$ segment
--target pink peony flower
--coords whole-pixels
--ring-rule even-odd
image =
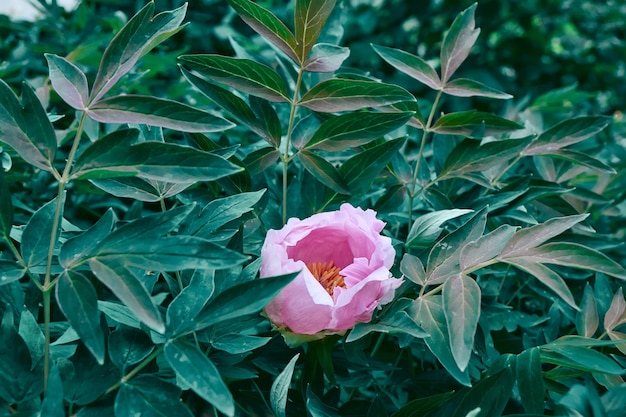
[[[370,322],[374,309],[393,300],[394,291],[403,281],[392,277],[389,270],[394,261],[395,252],[391,244],[391,239],[380,235],[385,223],[377,219],[374,210],[363,210],[344,203],[338,211],[316,214],[304,220],[292,218],[281,230],[269,230],[261,252],[262,259],[260,277],[274,276],[297,271],[302,272],[267,305],[266,314],[276,326],[297,334],[313,335],[319,332],[338,333],[353,327],[357,322]]]

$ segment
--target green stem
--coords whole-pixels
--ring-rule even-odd
[[[47,391],[48,376],[50,369],[50,312],[51,292],[57,280],[52,281],[52,266],[54,255],[54,251],[58,237],[59,228],[62,218],[62,213],[65,189],[66,185],[69,180],[72,166],[82,134],[86,117],[86,113],[83,112],[70,152],[68,156],[64,170],[59,182],[55,211],[49,243],[46,269],[42,291],[43,295],[44,321],[44,336],[45,340],[44,357],[44,396]]]
[[[117,383],[112,386],[108,388],[102,396],[104,397],[113,392],[117,389],[124,383],[130,380],[142,370],[150,363],[160,354],[161,354],[164,348],[164,345],[161,345],[132,370],[118,381]]]
[[[293,129],[297,107],[298,98],[304,70],[301,67],[298,72],[293,98],[291,104],[291,108],[289,117],[288,126],[285,144],[284,153],[281,158],[283,163],[283,179],[282,183],[283,193],[283,203],[282,212],[283,224],[286,224],[287,220],[287,198],[288,176],[288,164],[291,159],[289,152],[290,145]]]
[[[410,189],[409,192],[409,205],[408,220],[409,232],[411,229],[413,220],[412,219],[413,204],[416,193],[416,189],[419,171],[423,157],[423,154],[425,146],[436,111],[443,93],[443,91],[439,90],[436,96],[426,123],[424,127],[419,150],[414,171]]]

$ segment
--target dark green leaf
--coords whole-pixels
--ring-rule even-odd
[[[100,313],[97,306],[97,293],[90,281],[83,275],[77,272],[71,271],[65,271],[60,277],[56,286],[56,299],[61,310],[83,342],[100,365],[104,364],[105,350],[104,335],[100,326]]]
[[[36,318],[27,308],[23,308],[20,317],[18,332],[19,334],[25,342],[29,350],[31,358],[33,364],[37,364],[45,355],[45,349],[46,341],[41,327]]]
[[[228,0],[230,5],[249,26],[276,46],[295,61],[301,63],[296,54],[297,46],[297,42],[295,38],[288,28],[274,15],[268,10],[249,0]]]
[[[580,306],[580,310],[577,314],[576,319],[576,327],[578,334],[584,337],[592,337],[598,328],[599,322],[597,303],[593,294],[593,290],[587,282]]]
[[[263,308],[288,284],[298,275],[298,272],[279,276],[252,280],[229,288],[211,300],[207,306],[199,313],[195,320],[189,322],[190,326],[194,330],[199,330],[218,323],[231,319],[254,313],[259,311]]]
[[[91,118],[102,123],[129,124],[143,124],[162,127],[187,132],[217,132],[232,128],[233,124],[222,118],[179,102],[150,96],[128,95],[123,95],[103,99],[90,106],[86,111]]]
[[[166,315],[166,319],[167,333],[174,335],[181,329],[185,328],[186,323],[196,317],[212,297],[215,290],[215,272],[212,270],[195,270],[190,282],[172,301],[168,307]]]
[[[339,171],[345,182],[349,191],[353,195],[359,195],[368,191],[372,183],[381,171],[401,149],[405,142],[405,138],[397,138],[368,149],[352,157],[346,161],[340,166]]]
[[[484,136],[505,133],[524,128],[523,126],[517,123],[490,113],[473,110],[459,112],[449,113],[439,118],[432,128],[432,131],[442,134],[462,135],[470,137],[481,138]]]
[[[146,180],[136,177],[116,177],[118,178],[95,179],[89,180],[93,185],[106,192],[117,197],[128,198],[145,202],[159,202],[163,199],[177,195],[194,184],[189,182],[177,183],[168,183],[151,180]]]
[[[328,151],[339,151],[365,144],[386,134],[402,126],[411,118],[412,112],[396,113],[356,112],[344,114],[328,119],[321,124],[304,148],[322,149]]]
[[[96,277],[116,295],[124,305],[130,309],[136,317],[153,330],[162,334],[165,330],[165,326],[158,308],[154,303],[144,284],[128,269],[128,267],[120,262],[110,262],[104,263],[97,259],[91,259],[89,262],[91,268]]]
[[[153,375],[147,374],[138,376],[123,384],[117,394],[114,407],[116,416],[166,417],[193,417],[193,415],[180,399],[180,391],[176,386],[164,381]]]
[[[185,183],[199,181],[212,181],[238,172],[242,169],[219,156],[182,145],[157,142],[143,142],[132,145],[137,137],[137,131],[124,129],[108,134],[87,147],[78,158],[72,176],[73,178],[88,179],[139,175],[144,178],[175,183]]]
[[[423,59],[407,52],[398,49],[375,45],[371,46],[378,55],[395,68],[422,83],[435,90],[440,90],[443,84],[434,68]]]
[[[94,225],[79,235],[65,241],[60,249],[59,256],[59,261],[62,266],[70,270],[75,262],[79,262],[101,242],[111,231],[114,225],[115,217],[112,209],[108,209],[105,213]]]
[[[25,83],[22,86],[21,103],[9,86],[4,81],[0,79],[0,135],[1,141],[9,145],[28,163],[44,170],[51,171],[57,148],[56,136],[45,111],[32,88]]]
[[[259,123],[270,138],[269,143],[276,147],[280,145],[282,134],[282,129],[281,122],[276,112],[270,103],[266,100],[251,95],[249,99],[250,105],[256,116]]]
[[[267,344],[272,339],[269,337],[265,337],[251,336],[243,334],[237,334],[233,333],[218,337],[218,338],[210,343],[216,349],[224,351],[234,355],[236,355],[248,353]]]
[[[57,245],[61,223],[60,221],[55,225],[54,221],[56,214],[58,203],[60,206],[60,211],[59,216],[62,216],[65,198],[65,194],[60,204],[56,198],[47,203],[38,209],[28,222],[22,236],[21,249],[22,257],[29,267],[36,266],[47,260],[49,252],[50,245]],[[51,242],[51,238],[53,231],[56,237],[55,241]],[[52,230],[56,227],[56,230]]]
[[[422,338],[429,337],[428,333],[418,325],[414,318],[409,315],[406,311],[401,310],[394,313],[389,313],[377,323],[358,323],[351,331],[345,342],[353,342],[373,332],[379,333],[396,334],[404,333],[416,338]]]
[[[335,166],[320,156],[311,152],[303,150],[298,153],[298,159],[303,166],[308,171],[319,181],[336,192],[342,194],[350,194],[344,180],[335,167]]]
[[[233,398],[228,388],[222,379],[217,369],[207,356],[200,351],[197,346],[183,340],[178,339],[169,341],[165,345],[164,350],[165,358],[175,371],[177,376],[198,395],[214,406],[221,412],[229,416],[234,416],[235,412],[235,406]]]
[[[47,386],[48,388],[41,404],[41,409],[37,417],[66,417],[63,398],[63,383],[58,368],[55,363],[52,363],[48,377]]]
[[[332,72],[337,71],[348,57],[350,53],[349,48],[324,43],[320,43],[313,46],[313,47],[309,56],[304,64],[303,69],[310,72]]]
[[[469,79],[459,78],[449,82],[444,86],[443,91],[447,94],[462,97],[471,97],[476,96],[493,98],[498,99],[509,99],[514,96],[487,86],[479,82]]]
[[[44,54],[48,64],[50,81],[54,89],[64,101],[72,107],[78,110],[82,110],[88,105],[89,95],[89,90],[86,75],[75,65],[66,59],[62,57],[52,54]]]
[[[577,164],[582,165],[601,172],[612,173],[616,172],[614,168],[595,158],[587,154],[567,149],[558,149],[546,151],[541,154],[548,156],[568,161]]]
[[[288,90],[283,79],[270,67],[248,59],[236,58],[210,54],[204,55],[183,55],[178,58],[184,68],[197,73],[208,80],[227,85],[239,91],[275,102],[285,102],[290,101]]]
[[[288,395],[288,391],[296,362],[300,355],[299,353],[293,357],[277,377],[272,384],[270,394],[270,402],[272,409],[277,417],[286,417],[286,407]]]
[[[6,175],[0,163],[0,239],[6,239],[9,237],[13,224],[13,207],[11,197],[6,179]]]
[[[597,134],[605,128],[611,121],[611,117],[599,116],[587,116],[570,119],[567,119],[550,128],[539,135],[529,146],[524,152],[525,155],[539,155],[553,152],[558,149],[577,143]]]
[[[458,394],[459,401],[451,401],[436,414],[437,417],[466,417],[483,415],[487,417],[501,417],[505,407],[509,401],[514,384],[514,376],[511,367],[507,367],[482,379],[471,388],[460,390]]]
[[[409,232],[406,243],[406,247],[424,249],[430,247],[439,237],[443,231],[443,224],[450,220],[471,212],[473,210],[465,209],[451,209],[449,210],[441,210],[424,214],[418,217],[414,222]]]
[[[474,345],[474,339],[480,314],[481,290],[475,280],[464,274],[460,274],[447,279],[443,286],[442,297],[444,314],[446,320],[451,351],[459,369],[463,371],[467,368]]]
[[[335,6],[336,0],[297,0],[295,6],[294,15],[295,37],[297,41],[296,51],[298,55],[300,63],[304,63],[308,55],[319,36],[323,27]]]
[[[132,328],[139,329],[141,328],[141,323],[129,308],[122,304],[116,302],[102,301],[98,301],[98,308],[110,319],[118,323]]]
[[[143,331],[124,326],[119,326],[109,335],[108,348],[108,353],[112,363],[125,373],[128,367],[140,362],[148,356],[154,349],[154,345],[148,335]]]
[[[429,336],[423,339],[431,351],[451,375],[460,383],[470,387],[470,380],[468,370],[460,370],[450,348],[450,344],[449,333],[442,303],[441,297],[437,296],[427,296],[416,299],[411,307],[410,314],[417,324],[427,332]]]
[[[405,101],[415,101],[415,99],[409,92],[398,86],[373,81],[344,79],[332,79],[323,81],[311,88],[300,100],[298,104],[315,111],[322,112],[332,112],[353,111],[368,107],[377,107]]]
[[[327,405],[319,398],[315,394],[312,390],[310,386],[307,386],[306,399],[306,409],[311,417],[339,417],[337,410]]]
[[[544,408],[544,399],[545,397],[540,356],[540,349],[536,347],[525,350],[518,355],[515,368],[518,387],[522,405],[527,413],[536,414],[543,414]]]
[[[395,413],[391,417],[421,417],[427,415],[427,413],[437,408],[448,401],[453,394],[453,392],[448,392],[414,400],[407,403]]]
[[[450,78],[467,57],[481,30],[475,27],[474,15],[476,7],[476,2],[456,17],[450,28],[444,37],[441,47],[441,65],[442,79],[443,83],[447,83]]]
[[[0,259],[0,286],[19,280],[23,277],[27,270],[21,265],[18,262]]]
[[[155,2],[151,1],[126,23],[113,39],[105,51],[95,80],[93,84],[89,102],[91,104],[97,101],[118,82],[120,78],[131,70],[139,59],[156,46],[182,29],[181,24],[185,16],[187,6],[186,4],[174,10],[164,12],[153,16]]]
[[[573,368],[583,370],[587,372],[594,372],[605,373],[615,375],[622,375],[625,369],[615,361],[607,356],[599,352],[589,348],[584,347],[560,345],[550,345],[549,348],[542,348],[541,353],[541,357],[542,361]]]
[[[257,150],[251,153],[244,159],[244,163],[247,169],[250,173],[250,175],[257,175],[259,174],[271,166],[279,159],[280,155],[280,151],[274,148],[266,147]]]

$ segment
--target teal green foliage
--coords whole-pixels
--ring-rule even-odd
[[[21,23],[0,15],[0,363],[0,415],[88,416],[394,416],[460,416],[621,415],[626,405],[626,301],[622,290],[626,274],[626,152],[624,112],[624,6],[618,1],[431,2],[346,0],[138,2],[86,1],[71,13],[49,3],[41,20]],[[393,275],[405,279],[392,301],[376,311],[371,322],[320,340],[279,333],[263,315],[263,309],[297,274],[258,279],[261,247],[268,229],[278,229],[289,219],[337,209],[343,202],[376,210],[397,250]]]

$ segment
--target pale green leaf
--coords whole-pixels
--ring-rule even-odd
[[[295,37],[297,41],[296,51],[298,55],[300,64],[305,62],[307,57],[313,46],[319,37],[323,27],[334,8],[336,0],[297,0],[295,5],[294,16],[294,25]]]
[[[443,85],[437,73],[433,67],[423,59],[407,52],[398,49],[375,45],[370,45],[378,55],[395,68],[422,83],[435,90],[440,90]]]
[[[441,210],[424,214],[416,218],[409,232],[406,243],[406,247],[423,249],[431,246],[436,241],[443,231],[443,225],[448,221],[474,211],[470,209],[451,209],[449,210]]]
[[[445,84],[443,91],[447,94],[460,97],[474,97],[472,96],[486,97],[498,99],[509,99],[513,97],[512,95],[506,93],[491,87],[489,87],[477,81],[463,78],[457,78]]]
[[[474,110],[464,111],[446,114],[438,119],[436,123],[432,126],[431,130],[440,134],[463,135],[469,137],[476,138],[515,131],[523,128],[523,126],[515,122],[490,113]]]
[[[82,110],[87,106],[89,99],[89,90],[86,75],[74,64],[62,57],[52,54],[44,54],[48,64],[50,81],[54,89],[64,101],[72,107],[78,110]]]
[[[286,417],[286,407],[288,395],[288,391],[293,374],[295,365],[300,355],[300,352],[293,357],[277,377],[272,384],[270,392],[270,402],[272,409],[277,417]]]
[[[524,152],[525,155],[539,155],[549,153],[559,149],[582,141],[601,132],[611,121],[611,117],[601,116],[585,116],[565,120],[550,128],[539,135],[529,146]]]
[[[350,49],[346,47],[342,47],[335,45],[325,43],[321,43],[313,46],[310,54],[303,66],[303,70],[310,72],[332,72],[337,71],[348,57],[350,53]]]
[[[576,327],[578,334],[584,337],[592,337],[598,328],[599,324],[599,318],[597,304],[596,300],[593,294],[593,290],[587,282],[584,292],[580,307],[581,308],[576,317]]]
[[[444,37],[441,47],[441,78],[443,83],[447,83],[450,78],[467,57],[481,30],[475,27],[474,15],[477,3],[474,3],[456,17],[450,28]]]

